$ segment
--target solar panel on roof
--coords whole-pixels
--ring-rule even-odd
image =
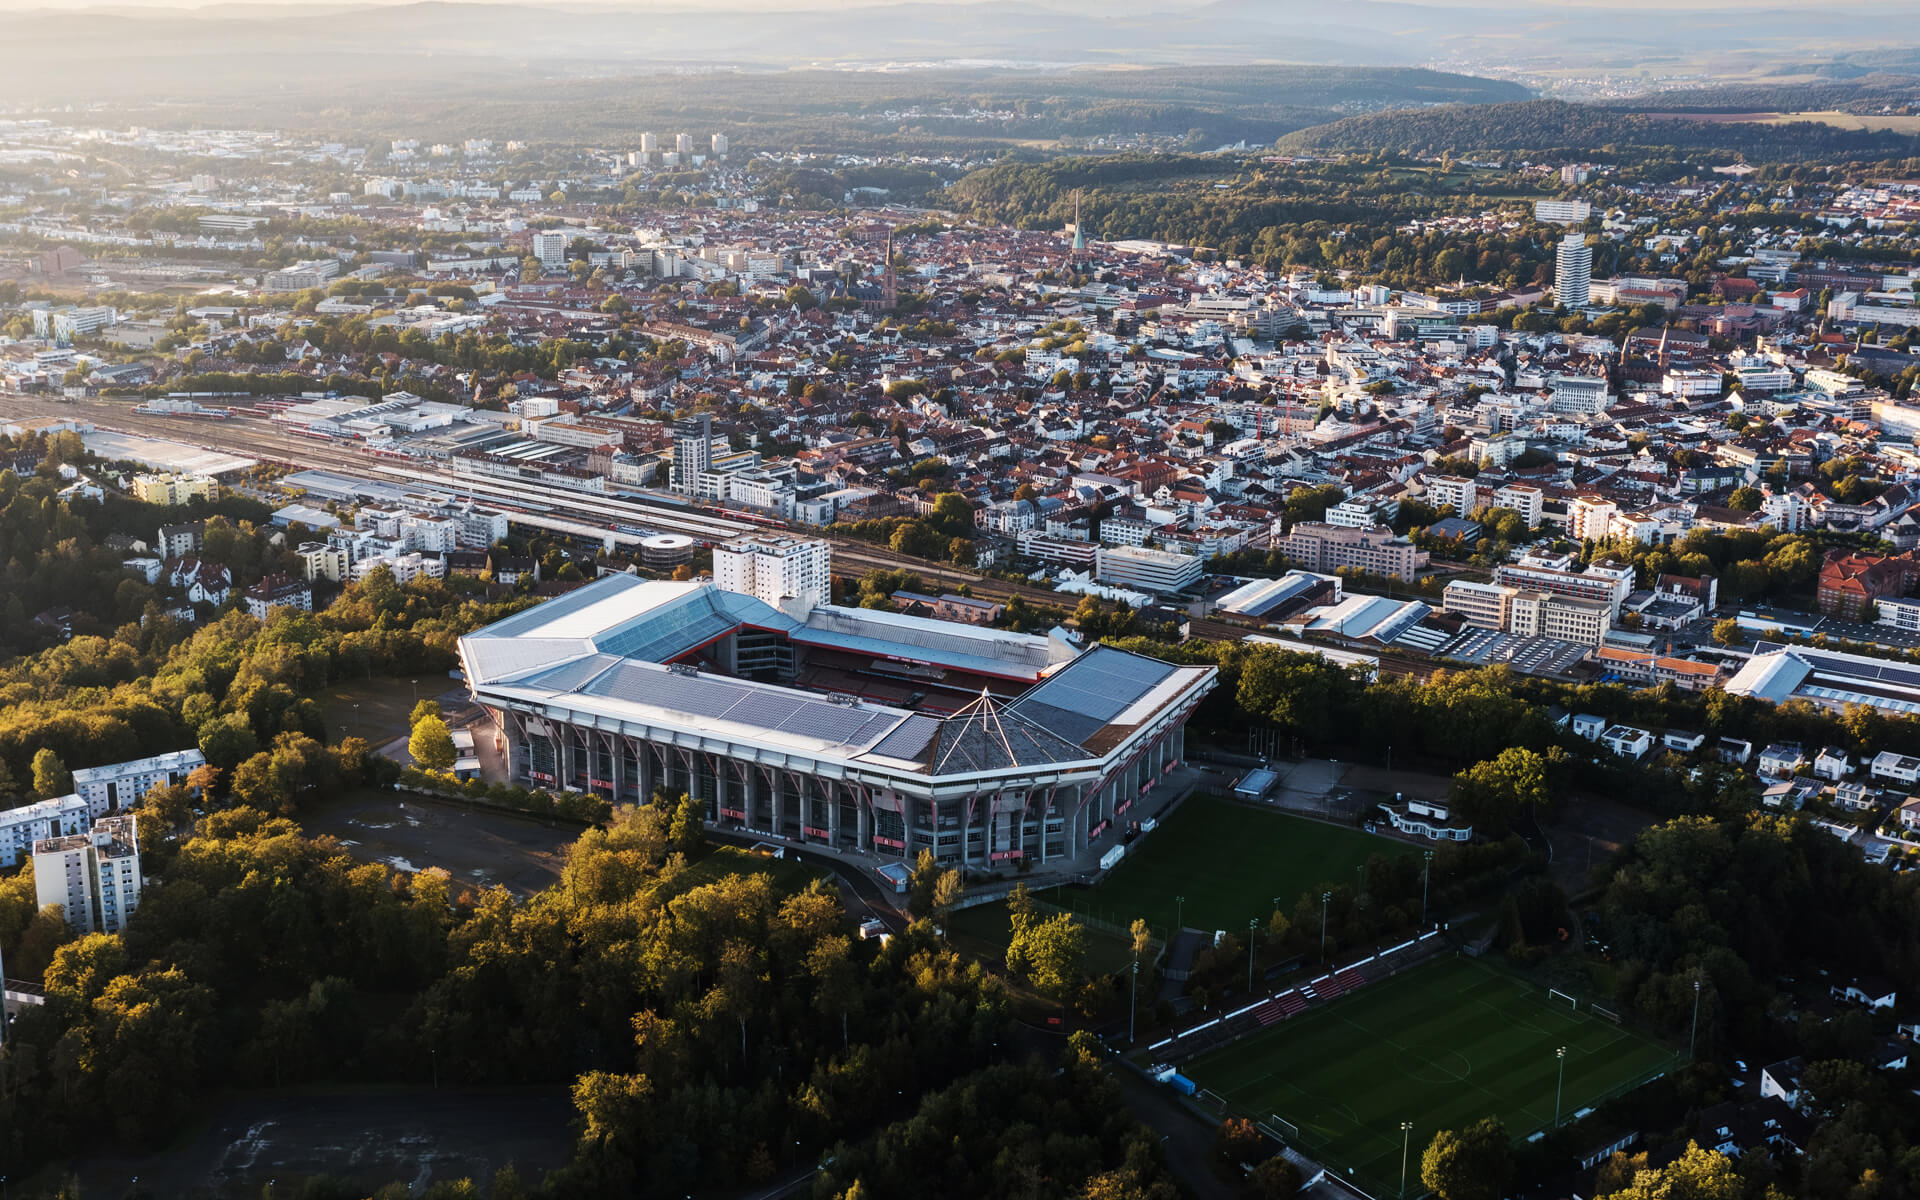
[[[941,728],[941,723],[936,719],[916,714],[903,721],[872,748],[871,753],[888,757],[910,760],[919,760]]]
[[[633,664],[622,664],[613,668],[586,688],[587,693],[708,717],[719,717],[736,703],[745,689],[721,681],[685,676]]]
[[[850,741],[857,732],[868,724],[873,714],[835,705],[804,701],[799,707],[778,725],[781,731],[838,743]]]

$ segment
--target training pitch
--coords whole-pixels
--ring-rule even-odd
[[[1419,853],[1411,846],[1367,833],[1195,793],[1160,828],[1138,840],[1110,876],[1093,888],[1068,888],[1046,897],[1055,903],[1127,926],[1138,916],[1164,931],[1178,919],[1193,928],[1243,930],[1251,917],[1266,923],[1277,896],[1289,916],[1300,893],[1326,885],[1359,883],[1356,871],[1373,853],[1392,858]],[[1184,907],[1175,901],[1184,894]]]
[[[1559,998],[1549,999],[1547,989],[1470,959],[1452,958],[1420,966],[1332,1001],[1189,1064],[1183,1073],[1239,1110],[1274,1125],[1272,1115],[1298,1127],[1297,1147],[1382,1196],[1398,1193],[1403,1122],[1413,1122],[1407,1176],[1417,1186],[1420,1154],[1437,1130],[1460,1128],[1487,1116],[1498,1116],[1516,1138],[1553,1124],[1559,1047],[1567,1048],[1560,1110],[1564,1118],[1611,1095],[1617,1089],[1652,1076],[1674,1059],[1667,1048]]]

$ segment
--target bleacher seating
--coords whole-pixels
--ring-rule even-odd
[[[1345,991],[1351,991],[1364,985],[1369,981],[1358,967],[1351,967],[1339,972],[1336,977]]]
[[[1308,1007],[1308,999],[1297,990],[1293,990],[1277,997],[1276,1001],[1285,1017],[1291,1017],[1305,1011]]]
[[[1329,976],[1323,979],[1315,980],[1311,986],[1318,997],[1324,1000],[1331,1000],[1344,994],[1348,990],[1338,976]]]

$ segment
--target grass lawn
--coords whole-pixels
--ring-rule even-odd
[[[1568,1115],[1605,1097],[1610,1090],[1645,1078],[1672,1061],[1673,1053],[1651,1040],[1548,996],[1546,988],[1482,963],[1457,957],[1430,963],[1336,1000],[1189,1064],[1184,1073],[1242,1110],[1280,1118],[1298,1127],[1301,1147],[1339,1169],[1351,1167],[1359,1181],[1381,1195],[1398,1187],[1402,1121],[1413,1121],[1411,1162],[1437,1131],[1497,1115],[1517,1139],[1553,1123],[1559,1047],[1567,1047],[1561,1113]]]
[[[1323,884],[1357,883],[1356,869],[1375,853],[1391,857],[1418,854],[1413,847],[1378,836],[1195,793],[1162,826],[1135,842],[1120,865],[1095,887],[1058,889],[1044,895],[1048,901],[1110,921],[1123,928],[1143,916],[1162,937],[1181,919],[1191,928],[1241,930],[1252,917],[1266,923],[1277,896],[1289,914],[1300,894]]]
[[[1005,953],[1011,939],[1011,918],[1005,902],[1000,901],[954,912],[946,924],[957,948],[978,958],[998,964],[1005,962]],[[1085,970],[1092,975],[1109,974],[1126,969],[1131,960],[1131,947],[1129,939],[1088,927],[1086,931],[1087,954],[1084,963]],[[1038,915],[1043,918],[1053,915],[1043,908]],[[1150,961],[1143,965],[1143,972],[1150,965]]]

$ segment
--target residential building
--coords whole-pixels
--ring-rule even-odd
[[[212,499],[218,486],[210,476],[168,473],[137,475],[133,481],[132,492],[136,499],[147,503],[167,506],[182,505],[195,498]]]
[[[1557,303],[1571,308],[1585,308],[1590,302],[1590,290],[1593,252],[1582,234],[1573,234],[1560,242],[1556,255],[1556,268],[1554,290]]]
[[[193,771],[207,762],[198,748],[189,748],[146,758],[73,770],[72,775],[76,792],[86,803],[89,814],[96,819],[137,805],[153,787],[182,785]]]
[[[674,422],[673,477],[675,490],[690,496],[699,495],[702,476],[712,471],[714,459],[710,413],[700,413]]]
[[[830,545],[827,541],[772,535],[754,535],[714,547],[714,582],[725,591],[754,597],[773,608],[791,613],[803,612],[828,601],[831,595]]]
[[[128,917],[139,907],[142,885],[135,817],[128,815],[95,819],[89,831],[40,840],[34,844],[33,859],[38,906],[60,905],[69,928],[77,934],[121,932]]]
[[[723,159],[729,154],[729,138],[723,133],[713,133],[710,139],[710,150],[713,157]]]
[[[31,856],[34,844],[40,840],[83,832],[90,826],[92,818],[85,801],[78,794],[59,797],[0,811],[0,867],[12,868],[20,865]]]
[[[1328,572],[1344,569],[1363,572],[1410,581],[1428,562],[1430,556],[1405,539],[1395,536],[1387,526],[1375,526],[1367,529],[1345,528],[1322,522],[1298,522],[1276,547],[1307,571]]]
[[[1831,550],[1824,556],[1818,580],[1817,603],[1821,613],[1855,621],[1869,620],[1872,607],[1881,599],[1900,596],[1912,588],[1916,575],[1920,575],[1920,563],[1910,554],[1879,556]]]
[[[263,280],[262,289],[269,294],[282,294],[322,288],[339,275],[341,266],[338,259],[326,258],[295,263],[291,266],[267,273]]]
[[[531,240],[532,256],[538,260],[544,269],[555,270],[564,267],[569,236],[565,230],[536,231]]]
[[[204,528],[203,523],[160,525],[154,548],[155,553],[168,560],[185,558],[197,553],[202,543]]]
[[[349,579],[351,570],[350,552],[346,546],[320,542],[303,542],[294,551],[300,559],[303,578],[310,583],[324,579],[330,582],[338,583]]]
[[[1204,570],[1199,557],[1170,551],[1131,546],[1103,547],[1097,549],[1095,575],[1101,582],[1142,591],[1163,594],[1181,591],[1197,583]]]
[[[245,592],[249,614],[264,622],[273,608],[285,607],[308,611],[312,611],[312,590],[309,582],[295,579],[284,574],[268,575]]]
[[[1544,506],[1545,496],[1543,490],[1532,484],[1516,483],[1506,485],[1494,490],[1489,502],[1492,507],[1511,509],[1524,520],[1529,528],[1537,527],[1541,522]]]
[[[1535,219],[1544,223],[1568,225],[1584,224],[1592,214],[1591,202],[1576,200],[1540,199],[1535,202],[1534,211]]]

